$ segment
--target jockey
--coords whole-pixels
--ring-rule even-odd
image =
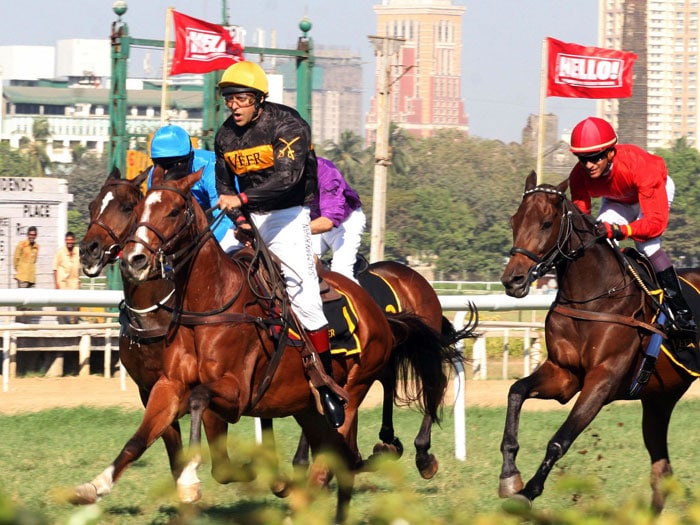
[[[217,189],[220,195],[218,205],[223,210],[237,213],[241,230],[246,227],[241,207],[254,223],[265,245],[279,258],[287,292],[295,313],[320,359],[329,380],[333,381],[328,322],[323,311],[318,277],[311,242],[309,207],[317,191],[317,160],[312,146],[310,127],[293,108],[268,101],[268,82],[266,74],[256,62],[241,61],[226,69],[218,86],[231,114],[217,131],[215,141]],[[342,401],[327,385],[318,388],[328,423],[335,428],[342,426],[345,416]]]
[[[329,249],[333,254],[331,270],[342,274],[356,282],[353,271],[366,223],[366,219],[361,207],[361,202],[357,193],[347,182],[336,166],[331,161],[318,156],[318,179],[319,191],[310,208],[311,215],[311,229],[314,252],[320,257]]]
[[[612,126],[604,119],[589,117],[576,125],[572,132],[570,150],[579,160],[570,173],[570,190],[573,203],[584,213],[591,214],[591,197],[602,197],[599,215],[599,231],[608,238],[618,241],[628,238],[633,239],[637,248],[649,258],[672,312],[672,323],[678,331],[692,335],[694,341],[696,325],[689,307],[682,294],[678,277],[670,259],[661,246],[661,237],[667,226],[670,206],[673,200],[675,187],[672,179],[668,176],[664,160],[632,144],[617,144],[617,136]]]
[[[159,165],[165,170],[164,174],[165,180],[177,179],[204,168],[201,177],[192,187],[191,192],[199,204],[205,211],[216,206],[218,199],[215,176],[215,156],[213,152],[205,150],[192,148],[190,136],[182,127],[175,125],[165,125],[158,129],[152,139],[150,147],[151,157],[154,165]],[[217,223],[213,230],[214,235],[224,251],[230,254],[242,247],[234,235],[233,221],[225,215]],[[222,210],[216,209],[213,214],[215,219],[221,214]],[[151,188],[152,169],[148,178],[148,187]]]

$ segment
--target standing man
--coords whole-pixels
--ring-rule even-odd
[[[366,223],[366,218],[362,210],[359,195],[347,182],[334,163],[327,159],[318,156],[318,181],[319,191],[310,208],[312,240],[314,251],[319,258],[329,249],[332,253],[331,270],[342,274],[356,282],[353,271]]]
[[[75,247],[75,235],[70,231],[65,234],[65,246],[58,249],[54,257],[53,267],[54,283],[56,289],[65,289],[76,290],[80,288],[80,273],[81,267],[78,250]],[[68,317],[66,316],[58,316],[58,324],[77,324],[78,319],[77,316]],[[64,307],[63,309],[69,311],[77,311],[78,307]]]
[[[15,278],[18,288],[34,288],[36,281],[36,266],[39,250],[39,246],[36,242],[38,232],[36,226],[30,226],[27,230],[27,238],[19,243],[16,247],[14,254],[13,261],[15,272]],[[34,325],[38,320],[34,318],[17,317],[16,322],[27,322]],[[27,307],[17,307],[17,311],[25,311],[31,309]]]
[[[244,209],[257,228],[264,244],[279,258],[287,292],[295,313],[320,359],[329,381],[333,382],[328,323],[323,311],[311,240],[309,206],[317,191],[317,161],[312,147],[310,127],[293,108],[268,101],[268,80],[262,68],[254,62],[243,61],[230,66],[224,73],[218,85],[230,115],[218,130],[215,141],[217,188],[220,208],[238,215],[235,222],[239,226],[247,220],[240,210]],[[318,388],[326,418],[333,428],[343,425],[345,416],[342,401],[327,385]]]

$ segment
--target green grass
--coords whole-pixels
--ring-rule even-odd
[[[398,462],[385,464],[379,472],[358,475],[351,510],[350,524],[387,524],[399,516],[412,524],[605,523],[621,515],[637,516],[631,523],[644,523],[648,518],[645,511],[649,501],[649,461],[640,436],[641,406],[637,403],[619,403],[605,408],[554,468],[543,495],[535,501],[534,510],[525,520],[501,510],[503,502],[497,496],[500,456],[499,447],[506,409],[467,408],[467,462],[454,459],[453,418],[447,409],[442,428],[433,432],[433,450],[440,461],[440,470],[434,480],[422,480],[414,467],[413,439],[420,421],[418,413],[400,409],[395,420],[407,452]],[[0,491],[9,497],[12,506],[52,524],[89,523],[92,515],[99,514],[96,524],[231,523],[279,523],[285,515],[293,515],[292,524],[331,523],[335,494],[321,494],[310,506],[305,505],[308,494],[301,492],[288,499],[277,499],[268,492],[264,473],[259,481],[221,486],[212,480],[207,463],[198,471],[203,483],[203,501],[194,508],[181,508],[175,500],[163,445],[157,442],[119,479],[112,493],[96,506],[77,510],[61,500],[62,491],[97,476],[113,459],[140,422],[141,412],[81,408],[54,410],[33,414],[0,417]],[[676,483],[664,514],[670,523],[700,523],[700,505],[695,497],[695,472],[700,401],[682,401],[675,410],[669,438]],[[521,419],[519,466],[526,480],[534,472],[545,451],[546,444],[568,413],[563,410],[544,412],[524,412]],[[229,450],[234,458],[253,453],[253,420],[245,419],[230,429]],[[284,467],[289,466],[298,434],[296,424],[290,419],[276,421],[276,437]],[[360,447],[366,457],[376,441],[380,423],[380,409],[369,409],[361,412]],[[8,520],[0,503],[0,523],[33,523],[16,516]],[[591,515],[598,516],[598,521],[576,521]],[[188,418],[183,419],[183,432],[188,432]]]

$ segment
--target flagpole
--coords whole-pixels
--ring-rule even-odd
[[[548,43],[545,37],[542,46],[541,73],[540,88],[539,122],[538,127],[536,169],[537,179],[538,184],[542,184],[543,174],[543,164],[545,133],[545,107],[548,63]]]
[[[167,107],[167,91],[168,69],[170,38],[170,28],[171,24],[173,7],[169,7],[166,12],[165,30],[164,34],[163,53],[162,78],[161,99],[161,108],[160,112],[161,118],[161,126],[165,125],[166,121]]]

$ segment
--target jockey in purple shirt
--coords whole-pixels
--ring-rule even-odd
[[[312,244],[315,254],[320,257],[329,249],[332,253],[331,271],[340,273],[357,282],[353,273],[353,269],[367,220],[361,208],[361,201],[356,191],[349,185],[335,165],[328,159],[317,157],[318,172],[318,194],[310,205]]]

